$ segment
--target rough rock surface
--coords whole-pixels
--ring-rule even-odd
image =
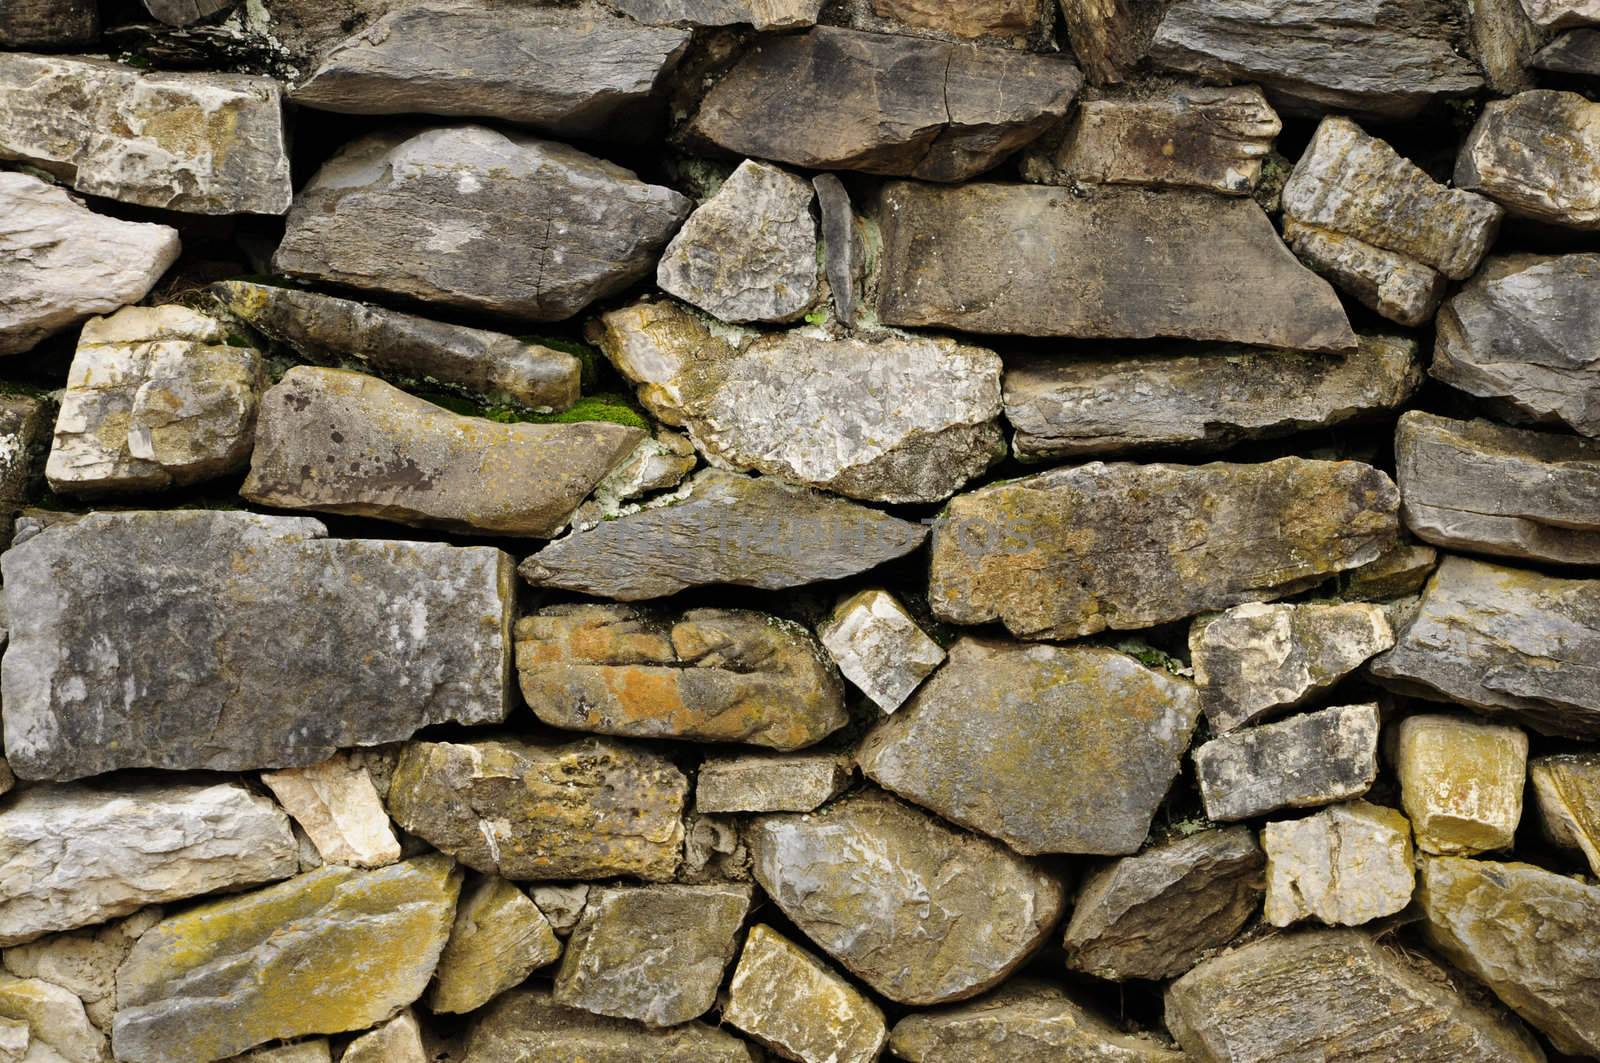
[[[1090,463],[989,486],[955,497],[933,525],[929,600],[934,612],[947,621],[969,625],[999,619],[1017,636],[1032,638],[1070,638],[1102,631],[1141,628],[1248,601],[1281,597],[1309,588],[1339,571],[1371,562],[1396,542],[1399,493],[1385,474],[1362,463],[1286,458],[1260,465],[1214,463],[1200,467]]]
[[[707,94],[689,125],[689,136],[727,151],[811,169],[844,169],[946,182],[964,180],[987,170],[1064,116],[1083,79],[1076,66],[1064,58],[819,26],[804,34],[770,38],[746,55]]]
[[[871,731],[857,754],[863,772],[885,787],[955,822],[998,838],[1023,854],[1055,852],[1122,854],[1135,852],[1145,839],[1153,814],[1176,776],[1201,706],[1193,685],[1111,649],[1027,644],[967,637],[952,645],[947,662],[904,708]]]
[[[579,398],[581,365],[574,355],[500,333],[439,322],[348,299],[293,288],[242,281],[224,281],[210,288],[225,311],[259,333],[312,359],[334,365],[351,358],[378,373],[462,391],[495,402],[514,403],[537,410],[562,411]]]
[[[1559,73],[1593,76],[1600,74],[1600,29],[1580,29],[1564,33],[1538,51],[1532,59],[1532,65],[1541,69]]]
[[[930,638],[894,597],[884,590],[868,589],[840,602],[818,629],[819,638],[840,669],[841,673],[886,713],[893,713],[945,659],[945,650]]]
[[[671,878],[681,858],[684,838],[682,815],[688,791],[688,780],[663,756],[605,740],[589,739],[558,746],[537,746],[523,742],[483,740],[470,743],[412,743],[400,757],[387,799],[392,816],[405,829],[476,870],[513,879],[585,879],[624,875],[657,881]]]
[[[64,493],[140,492],[190,484],[239,471],[249,462],[264,373],[260,355],[253,348],[230,345],[222,323],[180,305],[125,307],[109,317],[95,318],[84,324],[67,378],[45,473],[53,490]]]
[[[515,1059],[531,1063],[640,1063],[756,1063],[751,1048],[734,1035],[700,1023],[689,1023],[659,1031],[634,1022],[604,1017],[555,1003],[549,991],[531,988],[511,990],[478,1017],[467,1040],[465,1063],[499,1063]]]
[[[1247,439],[1276,437],[1375,415],[1403,406],[1424,380],[1415,340],[1399,336],[1361,335],[1357,349],[1339,359],[1313,353],[1228,346],[1191,352],[1185,350],[1065,359],[1041,354],[1008,360],[1004,381],[1005,417],[1014,429],[1013,450],[1022,461],[1109,454],[1182,446],[1186,451],[1213,451]]]
[[[1523,1029],[1490,1009],[1456,994],[1438,968],[1419,964],[1356,930],[1313,931],[1262,939],[1205,962],[1167,988],[1165,1021],[1190,1060],[1200,1063],[1350,1063],[1403,1059],[1411,1063],[1539,1063],[1545,1056]]]
[[[97,35],[99,27],[98,0],[11,0],[0,14],[0,45],[10,48],[50,47],[90,41]]]
[[[1572,92],[1533,89],[1504,100],[1490,100],[1458,154],[1454,177],[1456,186],[1481,193],[1505,207],[1510,213],[1557,225],[1586,230],[1600,229],[1600,105]]]
[[[668,595],[689,587],[718,584],[779,589],[858,574],[919,548],[927,534],[926,528],[872,509],[767,478],[750,478],[719,470],[702,470],[676,494],[590,528],[574,532],[526,559],[518,570],[529,583],[632,601]]]
[[[221,13],[234,6],[237,0],[142,0],[144,7],[158,20],[172,26],[183,26]]]
[[[831,753],[811,754],[743,754],[735,756],[708,756],[702,763],[696,777],[695,806],[698,813],[811,812],[847,788],[853,776],[853,766],[848,757]]]
[[[882,263],[877,310],[884,324],[911,327],[948,327],[971,332],[1098,338],[1181,337],[1321,351],[1351,350],[1357,341],[1335,292],[1283,246],[1265,213],[1251,200],[1183,190],[1156,191],[1106,187],[1087,192],[1063,188],[981,183],[949,188],[894,181],[881,192]],[[1113,227],[1121,235],[1113,242],[1104,237]]]
[[[501,993],[523,982],[531,972],[555,962],[563,948],[541,910],[520,889],[499,876],[482,876],[468,883],[461,892],[451,933],[441,955],[428,996],[428,1008],[435,1013],[462,1013],[476,1010]]]
[[[1585,752],[1538,757],[1529,762],[1529,778],[1537,798],[1542,827],[1546,835],[1557,844],[1581,852],[1595,875],[1600,877],[1600,753]]]
[[[325,863],[377,868],[401,858],[401,848],[368,770],[342,752],[317,765],[262,773],[262,781],[308,836]]]
[[[808,952],[791,943],[765,925],[756,925],[750,930],[733,976],[722,1019],[785,1057],[805,1063],[870,1063],[878,1058],[888,1038],[883,1014],[873,1003]]]
[[[1526,776],[1528,741],[1526,734],[1516,728],[1439,715],[1410,716],[1400,723],[1394,757],[1403,805],[1413,827],[1418,847],[1430,854],[1469,855],[1511,847],[1521,816]]]
[[[0,393],[0,525],[9,518],[8,510],[26,503],[41,470],[41,459],[47,446],[55,409],[47,399],[28,395],[12,395]],[[0,529],[0,544],[8,542],[8,535]],[[5,639],[0,635],[0,648]],[[6,625],[0,620],[0,628]]]
[[[431,1063],[424,1047],[419,1024],[411,1010],[407,1010],[351,1042],[340,1057],[340,1063]]]
[[[1542,733],[1600,737],[1600,684],[1596,680],[1600,646],[1600,580],[1563,579],[1460,557],[1446,557],[1427,584],[1417,616],[1401,631],[1395,648],[1371,662],[1371,674],[1402,692],[1465,705],[1490,716],[1505,716]]]
[[[690,201],[669,189],[640,182],[632,172],[557,142],[470,125],[421,131],[377,133],[350,143],[325,164],[297,195],[284,238],[273,258],[274,269],[292,276],[537,321],[560,320],[650,274],[657,253],[690,211]],[[504,240],[507,231],[529,234],[527,239]]]
[[[1140,3],[1136,0],[1062,0],[1060,7],[1068,40],[1091,81],[1097,85],[1115,85],[1125,81],[1145,56],[1165,5]]]
[[[698,28],[750,23],[757,30],[805,28],[815,24],[826,0],[607,0],[608,5],[641,22],[659,25],[682,25]]]
[[[322,110],[355,114],[420,114],[495,118],[545,130],[562,137],[612,135],[629,129],[629,110],[647,102],[661,78],[675,67],[691,36],[682,29],[643,25],[590,9],[520,8],[454,11],[401,7],[334,47],[316,71],[292,93],[295,103]]]
[[[0,157],[33,164],[71,183],[77,191],[149,207],[205,214],[282,214],[289,206],[292,192],[280,86],[271,78],[232,74],[153,72],[102,60],[9,53],[0,55],[0,93],[8,102],[0,118]]]
[[[1391,549],[1374,561],[1341,574],[1341,596],[1348,600],[1379,601],[1417,594],[1437,564],[1438,552],[1430,546],[1404,542]]]
[[[809,746],[847,723],[841,685],[813,635],[799,624],[749,610],[699,609],[681,613],[652,612],[626,605],[553,605],[521,619],[516,626],[518,675],[524,698],[540,720],[559,728],[635,737],[745,742],[785,750]]]
[[[1501,1000],[1548,1036],[1559,1051],[1593,1058],[1600,1050],[1600,887],[1523,863],[1502,863],[1447,857],[1424,860],[1419,892],[1426,936],[1448,959],[1489,986]]]
[[[1523,7],[1535,24],[1548,29],[1556,29],[1600,23],[1600,6],[1592,0],[1523,0]]]
[[[1210,951],[1227,943],[1256,912],[1262,895],[1263,853],[1249,827],[1204,830],[1191,836],[1172,839],[1110,863],[1088,874],[1080,887],[1063,940],[1068,968],[1112,980],[1168,978],[1183,974]]]
[[[309,765],[328,759],[338,749],[404,739],[426,724],[498,722],[507,715],[514,588],[509,558],[496,549],[433,543],[328,539],[320,521],[237,512],[102,512],[51,526],[0,557],[12,629],[0,679],[8,762],[21,778],[65,780],[130,766],[230,770]]]
[[[1398,912],[1410,902],[1416,878],[1409,822],[1398,811],[1356,800],[1298,820],[1268,822],[1262,829],[1262,843],[1267,855],[1264,919],[1274,926],[1285,926],[1311,917],[1329,925],[1354,926]]]
[[[1195,680],[1200,689],[1203,708],[1214,733],[1223,733],[1303,704],[1329,688],[1373,656],[1394,646],[1394,634],[1381,607],[1360,603],[1246,604],[1212,617],[1199,618],[1190,628],[1189,641]]]
[[[64,190],[26,173],[0,171],[0,356],[28,351],[42,340],[94,314],[107,313],[143,298],[180,254],[178,230],[164,225],[119,220],[97,214]]]
[[[20,1041],[22,1046],[8,1063],[103,1063],[110,1058],[105,1036],[88,1020],[81,1002],[69,990],[38,979],[18,979],[0,974],[0,1031],[15,1045]],[[22,1028],[23,1037],[18,1035],[17,1026]]]
[[[84,1014],[97,1029],[109,1033],[115,1013],[115,978],[117,970],[140,936],[162,918],[161,908],[146,908],[124,919],[94,927],[47,936],[30,943],[5,949],[4,965],[7,972],[21,979],[38,979],[67,990],[82,1002]]]
[[[1314,807],[1365,794],[1376,778],[1379,716],[1376,704],[1334,707],[1218,737],[1198,747],[1192,756],[1207,817],[1218,822],[1246,819],[1280,809]]]
[[[925,1005],[965,999],[997,984],[1041,946],[1064,910],[1064,892],[1059,882],[1000,845],[960,832],[885,793],[867,790],[811,814],[768,815],[756,820],[748,835],[756,881],[802,932],[875,990],[900,1004]]]
[[[297,365],[263,395],[249,475],[239,493],[250,501],[277,508],[372,517],[449,530],[549,538],[562,529],[595,486],[645,438],[644,429],[605,421],[552,424],[507,423],[456,414],[363,373]]]

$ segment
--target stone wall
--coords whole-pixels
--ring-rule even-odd
[[[1507,1063],[1600,1057],[1600,49],[1596,0],[781,0],[777,0],[0,0],[0,989],[0,1063],[868,1063]]]

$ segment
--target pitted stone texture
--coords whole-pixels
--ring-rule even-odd
[[[1483,982],[1521,1017],[1547,1035],[1560,1052],[1590,1057],[1600,1054],[1600,887],[1523,863],[1505,863],[1446,857],[1423,860],[1419,893],[1426,937],[1447,959]]]
[[[889,795],[867,789],[811,814],[768,815],[756,820],[748,836],[757,882],[803,933],[871,987],[897,1003],[925,1006],[968,998],[999,983],[1041,946],[1063,912],[1065,894],[1059,882],[998,844],[960,832]]]
[[[666,757],[611,741],[590,739],[559,746],[539,746],[510,740],[467,743],[413,743],[407,747],[397,767],[387,800],[391,813],[403,828],[476,870],[513,879],[590,879],[631,876],[653,881],[670,880],[681,859],[684,839],[683,812],[689,782]]]
[[[695,806],[698,813],[811,812],[844,790],[853,778],[853,766],[848,756],[830,753],[803,754],[745,754],[733,756],[709,756],[701,763],[696,777]]]
[[[1395,648],[1371,662],[1371,675],[1404,693],[1465,705],[1492,717],[1503,717],[1543,733],[1595,738],[1600,730],[1600,580],[1563,579],[1460,557],[1446,557],[1427,584],[1418,613],[1400,633]]]
[[[363,1030],[396,1014],[424,992],[449,933],[462,875],[448,857],[432,854],[370,872],[329,866],[244,896],[215,900],[166,919],[142,936],[119,970],[113,1044],[117,1059],[133,1063],[189,1063],[218,1059],[268,1041],[312,1034]]]
[[[42,340],[95,314],[107,313],[143,298],[180,254],[178,230],[164,225],[125,221],[98,215],[64,190],[28,174],[0,170],[0,356],[28,351]]]
[[[572,933],[554,984],[554,1001],[600,1014],[633,1019],[653,1027],[670,1027],[698,1017],[711,1008],[726,969],[736,953],[738,933],[752,903],[752,886],[720,884],[598,888],[591,891],[582,919]]]
[[[7,868],[0,890],[0,946],[14,946],[52,932],[104,922],[151,905],[288,878],[298,870],[297,848],[286,815],[270,801],[230,782],[213,785],[145,785],[104,792],[80,785],[32,788],[16,795],[0,811],[0,866]]]
[[[1144,58],[1162,13],[1162,6],[1138,3],[1133,0],[1062,0],[1060,7],[1067,38],[1092,83],[1099,85],[1116,85],[1125,81]]]
[[[1079,890],[1063,940],[1069,968],[1111,980],[1172,978],[1189,970],[1205,955],[1229,942],[1258,910],[1262,894],[1263,853],[1249,827],[1205,830],[1191,836],[1168,840],[1091,872]]]
[[[805,1063],[870,1063],[878,1058],[887,1040],[886,1023],[879,1008],[806,950],[799,948],[765,925],[756,925],[750,930],[733,976],[722,1019],[786,1058]]]
[[[0,14],[0,45],[9,48],[52,47],[91,41],[99,32],[98,0],[11,0]]]
[[[381,866],[401,859],[401,848],[367,769],[343,752],[317,765],[263,773],[262,781],[310,838],[324,863],[371,867]]]
[[[563,411],[579,398],[581,366],[575,355],[500,333],[439,322],[348,299],[298,289],[240,281],[224,281],[209,288],[224,310],[251,328],[313,360],[337,365],[349,358],[379,374],[460,391],[495,402],[512,403],[543,411]]]
[[[1533,759],[1529,765],[1529,776],[1537,799],[1542,828],[1546,836],[1558,845],[1581,852],[1595,875],[1600,878],[1600,753],[1587,752],[1544,756]]]
[[[811,212],[815,194],[809,181],[775,166],[750,160],[741,164],[710,199],[697,208],[664,251],[656,272],[657,286],[725,322],[790,322],[806,313],[818,300],[817,224]]]
[[[641,25],[591,8],[564,9],[516,8],[477,10],[395,9],[330,50],[317,70],[291,94],[295,103],[317,109],[352,114],[428,114],[458,117],[487,117],[539,128],[565,138],[628,133],[633,110],[647,103],[662,77],[675,67],[691,36],[684,30]]]
[[[752,478],[710,468],[695,475],[678,492],[593,527],[576,531],[526,559],[518,570],[529,583],[629,601],[661,597],[690,587],[723,584],[773,590],[856,575],[918,549],[927,535],[926,528],[873,509],[765,477]]]
[[[340,1058],[340,1063],[431,1063],[424,1047],[419,1025],[413,1013],[408,1009],[370,1032],[359,1037],[349,1044]]]
[[[925,633],[899,602],[886,591],[869,588],[840,603],[818,630],[818,636],[844,675],[886,713],[893,713],[945,659],[945,651]]]
[[[115,973],[141,935],[161,920],[161,908],[145,908],[126,918],[102,925],[48,936],[27,944],[9,948],[4,951],[5,971],[19,978],[38,979],[67,990],[79,999],[90,1022],[98,1029],[109,1034],[115,1013]]]
[[[547,538],[558,533],[599,481],[645,438],[644,429],[603,421],[551,424],[506,423],[456,414],[362,373],[297,365],[263,396],[250,472],[239,493],[250,501],[277,508],[374,517],[412,525],[458,531]]]
[[[1600,564],[1600,441],[1505,427],[1486,420],[1461,421],[1410,410],[1399,419],[1395,442],[1396,467],[1405,523],[1417,537],[1444,548],[1530,560],[1576,564]]]
[[[706,28],[750,23],[757,31],[804,28],[815,24],[826,0],[605,0],[610,6],[644,23]]]
[[[91,1024],[78,997],[62,987],[36,979],[20,979],[0,974],[0,1032],[15,1045],[20,1041],[24,1050],[11,1058],[19,1063],[104,1063],[111,1058],[105,1035]],[[22,1027],[25,1036],[18,1036],[17,1026]]]
[[[1522,92],[1508,99],[1488,101],[1457,157],[1454,180],[1458,187],[1478,192],[1500,203],[1510,213],[1548,223],[1583,230],[1600,230],[1600,105],[1576,93],[1541,89]]]
[[[499,876],[483,876],[470,881],[462,890],[451,933],[440,958],[428,998],[428,1008],[435,1013],[462,1013],[474,1011],[504,991],[523,982],[535,970],[555,962],[563,947],[540,908],[514,885]]]
[[[1139,849],[1156,809],[1176,775],[1201,708],[1194,685],[1113,650],[963,638],[950,648],[948,661],[902,710],[870,731],[857,756],[864,773],[882,785],[954,822],[1003,840],[1020,853],[1126,854]]]
[[[1267,855],[1264,919],[1274,926],[1285,926],[1312,917],[1328,925],[1354,926],[1398,912],[1410,902],[1416,878],[1409,822],[1397,811],[1355,800],[1299,820],[1267,822],[1262,830],[1262,843]]]
[[[1375,703],[1335,707],[1295,716],[1280,722],[1241,730],[1209,741],[1194,751],[1194,764],[1207,817],[1218,822],[1245,819],[1281,809],[1314,807],[1364,795],[1376,779],[1379,714]]]
[[[292,193],[280,85],[271,78],[232,74],[149,72],[102,60],[11,53],[0,55],[0,93],[8,102],[0,121],[0,158],[31,163],[71,183],[77,191],[150,207],[205,214],[281,214],[288,209]]]
[[[67,780],[127,767],[232,770],[302,766],[322,762],[339,749],[405,739],[421,727],[446,722],[493,723],[509,712],[510,626],[515,587],[509,559],[496,549],[415,542],[328,539],[320,521],[238,512],[104,512],[52,525],[0,557],[11,624],[11,645],[0,668],[7,760],[21,778]]]
[[[1397,541],[1399,493],[1386,475],[1366,464],[1286,458],[1264,464],[1147,465],[1095,463],[1063,468],[957,495],[933,525],[929,601],[936,615],[952,623],[973,624],[998,620],[1019,637],[1062,639],[1114,630],[1142,628],[1249,601],[1278,598],[1310,588],[1338,572],[1373,561]]]
[[[239,471],[249,461],[264,374],[260,354],[252,348],[228,345],[226,332],[218,321],[180,305],[124,308],[109,317],[91,319],[83,328],[67,379],[46,471],[52,489],[64,493],[139,492],[186,485]]]
[[[1190,628],[1189,646],[1204,710],[1215,734],[1226,732],[1308,702],[1377,654],[1394,646],[1394,634],[1381,607],[1365,604],[1278,604],[1246,603],[1218,615],[1197,620]]]
[[[1542,1063],[1545,1055],[1515,1021],[1456,992],[1441,969],[1397,948],[1381,944],[1357,930],[1340,929],[1271,936],[1206,961],[1166,989],[1165,1022],[1193,1063],[1366,1063],[1403,1059],[1411,1063]]]
[[[1400,724],[1395,751],[1396,769],[1404,808],[1414,827],[1418,847],[1432,854],[1467,855],[1511,847],[1521,817],[1526,775],[1528,739],[1518,728],[1476,722],[1451,716],[1423,715],[1409,717]]]
[[[844,169],[946,182],[962,181],[989,169],[1064,116],[1083,79],[1076,66],[1065,58],[819,26],[804,34],[770,38],[746,55],[707,94],[688,127],[690,137],[724,150],[810,169]]]
[[[539,718],[554,727],[633,737],[745,742],[785,750],[809,746],[846,724],[842,687],[813,635],[802,626],[767,614],[743,610],[699,609],[681,613],[654,612],[623,605],[556,605],[522,618],[516,626],[518,675],[525,700]]]
[[[516,989],[504,994],[477,1018],[468,1037],[464,1063],[578,1063],[733,1063],[757,1063],[751,1048],[735,1036],[705,1024],[688,1023],[661,1031],[634,1022],[599,1016],[555,1003],[548,990]]]
[[[561,320],[650,274],[657,253],[690,211],[690,200],[667,188],[644,184],[631,172],[560,143],[469,125],[426,130],[372,134],[344,147],[300,190],[272,264],[275,270],[292,276],[536,321]],[[527,234],[525,239],[505,240],[507,231]]]
[[[1338,297],[1328,283],[1306,269],[1282,243],[1264,212],[1252,200],[1194,191],[1103,187],[1088,191],[1025,185],[979,183],[950,188],[895,181],[884,187],[879,221],[884,236],[877,308],[884,324],[911,327],[942,327],[985,333],[1102,338],[1178,337],[1322,351],[1349,351],[1357,342]]]

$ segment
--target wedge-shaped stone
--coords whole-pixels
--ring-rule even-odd
[[[696,777],[695,804],[698,813],[811,812],[844,790],[853,778],[853,765],[848,756],[831,753],[810,754],[747,754],[735,756],[708,756],[701,764]]]
[[[1563,74],[1574,74],[1592,77],[1600,75],[1600,29],[1579,29],[1564,33],[1538,51],[1532,59],[1532,65],[1540,69]]]
[[[1401,692],[1465,705],[1490,716],[1506,716],[1541,733],[1600,737],[1600,594],[1600,580],[1564,579],[1459,557],[1446,557],[1427,585],[1418,614],[1400,633],[1395,648],[1373,661],[1370,673]]]
[[[1200,1063],[1361,1063],[1402,1058],[1410,1063],[1542,1063],[1545,1055],[1518,1024],[1454,991],[1443,972],[1420,957],[1378,943],[1359,931],[1340,929],[1268,937],[1204,962],[1166,989],[1165,1021],[1190,1060]]]
[[[311,840],[323,862],[376,868],[400,859],[401,850],[380,797],[367,769],[343,752],[318,765],[263,773],[262,781]]]
[[[163,225],[125,221],[96,214],[64,190],[23,172],[0,171],[0,293],[0,355],[29,351],[42,340],[95,314],[104,314],[143,298],[180,254],[178,230]]]
[[[1064,910],[1064,892],[1059,882],[998,844],[953,829],[889,795],[868,789],[809,815],[769,815],[756,820],[747,837],[757,882],[803,933],[871,987],[897,1003],[923,1005],[966,999],[1000,982],[1042,944]]]
[[[289,208],[292,193],[280,85],[272,78],[233,74],[152,72],[101,60],[11,53],[0,55],[0,93],[8,103],[0,119],[0,157],[33,164],[71,183],[77,191],[150,207],[205,214],[281,214]]]
[[[1500,203],[1509,213],[1557,225],[1584,230],[1600,229],[1600,105],[1572,92],[1533,89],[1502,100],[1490,100],[1457,156],[1454,180],[1458,187],[1478,192]]]
[[[1411,410],[1399,419],[1395,442],[1396,468],[1405,522],[1415,536],[1441,547],[1529,560],[1579,564],[1600,564],[1600,441],[1505,427],[1486,420],[1460,421]]]
[[[1219,821],[1241,820],[1285,808],[1310,808],[1360,796],[1372,786],[1378,772],[1377,751],[1380,722],[1376,704],[1335,707],[1295,716],[1280,722],[1241,730],[1206,742],[1193,753],[1194,764],[1207,817]]]
[[[1502,1001],[1550,1038],[1560,1052],[1590,1057],[1600,1054],[1600,887],[1523,863],[1498,863],[1454,857],[1424,859],[1419,894],[1427,939],[1453,963],[1488,985]]]
[[[119,970],[113,1044],[116,1057],[129,1063],[193,1063],[219,1059],[271,1040],[365,1029],[390,1017],[422,995],[450,931],[462,875],[449,858],[434,854],[371,871],[329,866],[241,897],[212,901],[170,917],[142,936]]]
[[[1101,631],[1143,628],[1244,602],[1282,597],[1314,586],[1337,572],[1371,562],[1397,541],[1399,493],[1385,474],[1366,464],[1287,458],[1264,464],[1146,465],[1096,463],[1059,469],[957,495],[933,525],[929,603],[940,618],[965,625],[1001,620],[1012,633],[1025,638],[1071,638]]]
[[[804,34],[771,38],[744,56],[707,94],[687,129],[690,137],[738,154],[814,169],[844,169],[946,182],[962,181],[989,169],[1064,116],[1083,79],[1076,66],[1064,58],[819,26]]]
[[[1399,811],[1354,800],[1299,820],[1267,822],[1262,831],[1262,843],[1267,855],[1264,919],[1274,926],[1284,926],[1312,917],[1328,925],[1354,926],[1398,912],[1411,901],[1415,878],[1410,825]]]
[[[635,1022],[605,1017],[556,1004],[548,990],[529,988],[505,993],[475,1021],[467,1041],[465,1063],[504,1063],[513,1059],[522,1063],[641,1063],[756,1063],[751,1048],[734,1035],[701,1023],[688,1023],[667,1029],[654,1029]]]
[[[1375,601],[1398,598],[1419,593],[1437,563],[1439,552],[1432,547],[1404,541],[1373,561],[1341,575],[1341,595],[1348,600]]]
[[[1104,188],[1090,190],[980,183],[949,188],[895,181],[884,188],[880,216],[883,244],[877,312],[885,324],[915,327],[945,327],[983,333],[1108,338],[1182,337],[1321,351],[1349,351],[1357,341],[1336,293],[1283,246],[1265,213],[1251,200],[1193,191]]]
[[[1377,0],[1354,6],[1334,0],[1182,0],[1168,9],[1151,43],[1150,56],[1158,65],[1211,79],[1261,83],[1280,109],[1301,113],[1336,110],[1385,119],[1409,119],[1435,98],[1471,95],[1483,86],[1477,65],[1456,51],[1451,40],[1450,12],[1445,5],[1423,0]]]
[[[1529,764],[1529,777],[1536,796],[1544,834],[1558,845],[1581,852],[1595,876],[1600,876],[1600,752],[1549,755],[1533,759]]]
[[[287,878],[298,870],[298,853],[287,816],[270,801],[230,782],[213,785],[146,785],[104,792],[80,786],[38,787],[20,792],[0,810],[0,865],[7,869],[0,887],[0,946],[13,946],[48,933],[104,922],[142,907]]]
[[[1213,617],[1200,618],[1190,628],[1189,643],[1196,681],[1200,688],[1203,708],[1214,732],[1223,733],[1305,703],[1329,688],[1373,656],[1394,646],[1394,634],[1381,607],[1365,604],[1276,604],[1246,603]]]
[[[348,299],[293,288],[242,281],[224,281],[210,287],[224,310],[252,329],[312,360],[336,365],[350,359],[380,375],[450,389],[499,403],[510,403],[544,411],[562,411],[578,400],[582,365],[575,355],[500,333],[439,322]]]
[[[1158,353],[1064,358],[1039,354],[1008,360],[1004,380],[1005,416],[1014,429],[1013,450],[1022,461],[1119,453],[1180,446],[1187,451],[1214,451],[1246,439],[1275,437],[1382,413],[1402,406],[1422,383],[1423,373],[1415,341],[1397,336],[1362,335],[1357,349],[1339,359],[1312,353],[1230,346],[1189,352],[1180,348]]]
[[[563,947],[541,910],[521,890],[503,878],[491,875],[478,878],[463,889],[455,916],[454,925],[440,959],[428,997],[428,1008],[435,1013],[461,1013],[474,1011],[504,991],[521,983],[535,970],[555,962]]]
[[[592,489],[646,437],[644,429],[605,421],[552,424],[506,423],[459,415],[363,373],[297,365],[263,396],[250,472],[239,493],[250,501],[277,508],[375,517],[407,524],[451,530],[549,538],[563,528]]]
[[[879,1008],[811,954],[788,941],[764,924],[751,928],[733,976],[722,1019],[783,1056],[804,1063],[870,1063],[879,1056],[887,1040],[886,1022]]]
[[[1111,649],[1025,644],[965,637],[950,648],[947,662],[900,711],[871,731],[857,755],[864,773],[886,787],[956,823],[992,835],[1025,854],[1054,852],[1120,854],[1135,852],[1144,841],[1154,812],[1174,779],[1201,709],[1194,685]]]
[[[420,114],[494,118],[536,127],[567,138],[612,134],[628,129],[629,110],[647,102],[660,79],[676,65],[691,35],[684,30],[642,25],[592,9],[521,8],[494,10],[395,9],[329,51],[319,68],[291,95],[296,103],[322,110],[355,114]]]
[[[671,879],[681,857],[684,839],[682,815],[688,791],[688,780],[664,757],[611,741],[590,739],[559,746],[540,746],[508,740],[467,743],[412,743],[401,756],[387,796],[388,808],[402,827],[476,870],[513,879],[595,879],[626,875],[655,881]]]
[[[1477,722],[1449,716],[1421,715],[1408,717],[1400,724],[1394,756],[1403,805],[1414,827],[1417,845],[1427,853],[1466,856],[1512,846],[1520,819],[1527,775],[1528,736],[1517,728]]]
[[[557,605],[522,618],[516,626],[518,675],[526,702],[541,719],[555,727],[637,737],[746,742],[787,750],[810,745],[846,724],[842,686],[812,634],[798,624],[753,611],[706,609],[671,614],[618,605]]]
[[[928,636],[897,600],[886,591],[870,588],[840,602],[818,630],[820,639],[844,675],[886,713],[893,713],[928,675],[938,668],[945,658],[944,648]]]
[[[52,525],[0,557],[12,639],[0,672],[7,760],[22,778],[66,780],[126,767],[243,770],[316,764],[340,749],[405,739],[421,727],[447,722],[491,723],[508,713],[514,579],[508,557],[496,549],[417,542],[325,539],[325,526],[312,519],[196,511],[99,513]]]
[[[1140,3],[1135,0],[1061,0],[1060,7],[1067,36],[1074,52],[1092,82],[1097,85],[1116,85],[1127,79],[1144,58],[1162,14],[1162,7]]]
[[[1211,830],[1169,840],[1090,872],[1080,887],[1063,940],[1069,968],[1113,980],[1170,978],[1185,973],[1207,953],[1229,942],[1256,912],[1261,901],[1264,857],[1252,831],[1243,826]]]
[[[767,478],[750,478],[715,469],[699,472],[678,493],[587,529],[576,531],[526,559],[519,570],[529,583],[631,601],[663,596],[694,586],[725,584],[778,590],[858,574],[918,549],[927,535],[926,528],[873,509]]]
[[[91,1024],[80,1001],[68,990],[43,980],[0,975],[0,1046],[8,1047],[20,1045],[9,1058],[0,1055],[8,1063],[102,1063],[111,1058],[105,1035]]]
[[[632,172],[559,143],[471,125],[373,134],[346,146],[318,171],[298,195],[273,262],[276,272],[467,309],[542,321],[568,318],[597,298],[617,292],[651,273],[657,253],[690,211],[690,200],[669,189],[640,182]]]

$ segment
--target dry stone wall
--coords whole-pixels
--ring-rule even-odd
[[[0,0],[0,1063],[1508,1063],[1600,1059],[1600,6],[1578,0]]]

